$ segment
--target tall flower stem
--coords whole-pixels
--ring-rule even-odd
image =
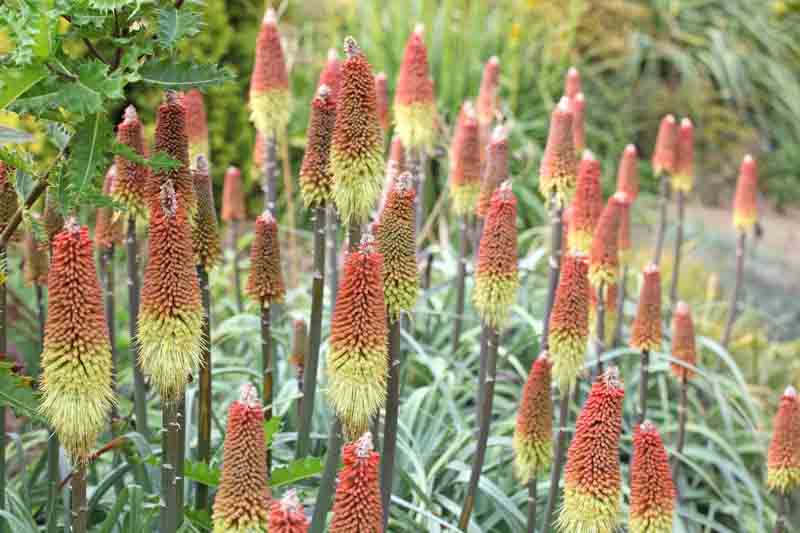
[[[774,529],[774,533],[784,533],[787,520],[786,511],[787,495],[782,494],[778,493],[780,494],[776,494],[776,520]]]
[[[485,458],[490,427],[494,388],[496,373],[499,339],[498,331],[484,323],[483,329],[487,340],[486,357],[486,365],[487,371],[485,381],[484,393],[482,397],[480,424],[476,452],[473,462],[470,478],[459,521],[459,528],[463,531],[467,531],[477,495],[478,487]]]
[[[112,357],[112,380],[114,380],[118,370],[118,357],[116,343],[116,323],[114,315],[115,303],[114,276],[114,245],[112,244],[109,248],[102,250],[100,254],[100,270],[101,280],[103,284],[105,317],[108,328],[109,339]],[[112,420],[117,418],[117,407],[112,405]],[[116,391],[116,384],[113,385]]]
[[[660,265],[665,237],[667,224],[669,192],[669,180],[667,175],[662,173],[660,177],[659,188],[659,222],[657,230],[653,263]]]
[[[322,328],[322,317],[325,281],[326,207],[322,205],[314,208],[313,261],[312,297],[309,333],[309,341],[308,358],[304,365],[303,388],[300,411],[300,422],[298,431],[297,452],[297,458],[305,457],[309,453],[310,434],[313,416]],[[334,220],[329,220],[328,227],[334,224]],[[332,263],[331,268],[335,269],[336,265]]]
[[[649,374],[650,353],[649,350],[642,350],[641,357],[639,392],[639,407],[638,420],[637,424],[641,424],[646,420],[647,402],[647,397]]]
[[[47,446],[47,475],[48,493],[46,514],[47,526],[47,533],[57,533],[59,530],[56,518],[56,508],[60,490],[59,489],[60,482],[59,455],[60,444],[57,434],[53,431],[49,436]],[[0,448],[0,452],[4,451]]]
[[[243,310],[243,306],[241,282],[241,275],[239,261],[239,250],[238,246],[239,234],[239,220],[231,220],[230,233],[231,245],[233,253],[233,264],[236,302],[237,310],[240,314]]]
[[[467,216],[463,216],[460,221],[460,243],[456,281],[456,305],[452,336],[452,354],[457,353],[460,346],[460,338],[462,329],[465,304],[465,288],[467,265],[467,259],[469,251],[469,241],[470,239],[468,231],[469,225]]]
[[[277,141],[274,131],[264,135],[264,174],[262,186],[265,196],[266,207],[277,219],[277,185],[278,173],[277,150]]]
[[[549,261],[548,288],[546,306],[543,321],[542,346],[544,350],[548,349],[548,340],[550,315],[554,304],[556,291],[558,284],[563,243],[562,242],[563,224],[562,217],[563,209],[556,200],[556,196],[554,192],[550,199],[550,222],[551,232]]]
[[[334,414],[334,419],[331,425],[328,441],[326,459],[310,527],[309,533],[323,533],[325,530],[326,517],[331,508],[335,488],[336,476],[340,461],[341,449],[343,443],[342,428],[341,422]]]
[[[554,461],[551,472],[550,482],[550,486],[542,524],[542,533],[548,533],[552,527],[552,519],[555,509],[561,473],[566,451],[566,435],[565,426],[569,413],[569,403],[570,393],[569,388],[565,388],[561,393],[561,397],[559,403],[558,425],[555,438],[554,457]]]
[[[198,425],[198,461],[208,464],[211,458],[211,421],[212,413],[211,409],[212,391],[212,367],[210,337],[210,301],[209,278],[208,272],[203,265],[198,265],[197,269],[204,312],[203,335],[203,346],[199,376]],[[207,484],[196,483],[195,505],[197,509],[209,509]]]
[[[424,209],[425,211],[425,177],[421,150],[408,148],[406,152],[407,170],[411,174],[416,192],[415,202],[416,212],[416,222],[415,235],[420,235],[425,222]]]
[[[328,282],[331,304],[331,313],[335,307],[336,298],[338,289],[338,280],[339,276],[338,263],[338,255],[339,249],[338,242],[338,229],[339,225],[338,218],[334,205],[329,205],[327,213],[327,219],[328,221],[326,229],[327,233],[327,245],[328,257],[327,261],[329,270]]]
[[[0,406],[0,510],[6,510],[6,504],[5,495],[6,487],[6,434],[5,430],[6,410],[6,405]],[[0,363],[6,358],[7,348],[7,334],[6,330],[7,308],[6,304],[7,288],[7,279],[0,284]],[[0,247],[0,273],[7,274],[7,270],[6,251],[5,247]],[[5,520],[0,520],[0,533],[6,533],[7,529],[5,525]]]
[[[271,420],[273,413],[273,403],[274,371],[272,353],[271,322],[271,307],[269,302],[265,301],[261,307],[261,318],[260,322],[261,330],[262,366],[262,382],[263,399],[265,410],[265,420]],[[267,458],[267,467],[269,472],[271,466],[271,455],[268,449]]]
[[[537,491],[538,478],[536,473],[527,484],[528,490],[528,501],[527,524],[527,533],[535,533],[537,504],[538,490]]]
[[[149,439],[149,432],[147,418],[147,402],[145,380],[139,361],[138,352],[138,321],[140,302],[140,281],[138,265],[138,248],[135,216],[131,215],[128,219],[126,240],[129,307],[131,362],[133,368],[134,386],[134,409],[136,420],[136,430]]]
[[[679,476],[681,462],[680,457],[682,455],[685,444],[685,434],[688,411],[688,380],[685,373],[681,376],[680,397],[678,411],[678,432],[676,446],[676,455],[672,470],[672,477],[677,491],[679,489],[678,474]],[[680,498],[680,492],[677,497]]]
[[[746,245],[746,233],[740,230],[738,237],[736,251],[736,275],[734,289],[731,298],[731,302],[729,308],[729,312],[722,340],[722,346],[727,349],[730,342],[737,311],[737,306],[743,280],[745,251]]]
[[[596,326],[595,347],[597,362],[597,367],[598,375],[603,374],[603,367],[602,356],[605,350],[605,295],[604,293],[606,288],[605,283],[601,283],[597,290],[596,321]]]
[[[626,288],[628,272],[628,266],[623,264],[621,271],[621,277],[618,286],[618,290],[616,306],[617,316],[613,338],[613,347],[617,347],[622,344],[622,340],[624,320],[624,307],[626,296]]]
[[[682,191],[677,191],[676,195],[677,213],[677,221],[676,234],[674,246],[674,259],[670,290],[670,310],[673,310],[677,302],[677,295],[680,271],[681,259],[681,252],[684,236],[685,202],[685,193]]]
[[[71,531],[74,533],[86,533],[88,530],[88,518],[86,464],[81,464],[75,466],[75,471],[71,479],[71,513],[72,527]]]
[[[385,420],[383,452],[381,456],[381,466],[380,475],[384,531],[387,527],[390,513],[390,506],[397,439],[397,434],[399,411],[400,377],[401,320],[389,320],[389,378],[387,388],[387,401],[385,411]]]
[[[164,401],[162,408],[162,448],[161,481],[161,490],[163,501],[160,517],[160,531],[164,533],[175,533],[178,527],[180,514],[182,510],[178,508],[177,482],[176,478],[177,474],[179,443],[178,403],[174,401]]]

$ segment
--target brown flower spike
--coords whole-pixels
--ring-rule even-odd
[[[452,209],[457,215],[462,216],[474,211],[480,191],[481,169],[479,127],[474,108],[471,102],[467,101],[463,105],[457,123],[450,151],[451,168],[450,173],[450,193]]]
[[[189,168],[189,161],[187,127],[187,115],[186,110],[179,100],[177,93],[167,90],[164,102],[158,107],[157,116],[154,151],[163,152],[180,162],[180,166],[175,169],[167,169],[154,172],[148,181],[147,192],[148,202],[159,196],[164,185],[167,181],[171,181],[176,194],[177,202],[191,214],[196,208],[196,198],[193,181]]]
[[[283,302],[286,291],[281,266],[281,259],[277,223],[269,210],[265,210],[256,220],[255,235],[251,249],[251,266],[246,289],[247,294],[263,306]]]
[[[689,306],[683,301],[677,303],[672,321],[672,330],[673,334],[672,343],[672,358],[683,362],[696,367],[696,342],[693,321]],[[675,363],[671,363],[671,369],[673,374],[679,379],[692,379],[695,375],[694,371],[685,367]]]
[[[566,205],[572,197],[576,185],[577,173],[577,161],[573,138],[573,117],[568,98],[564,96],[552,111],[548,137],[544,155],[541,161],[539,173],[539,190],[547,202],[551,201],[551,196],[555,194],[555,201],[560,205]]]
[[[198,89],[192,89],[181,95],[181,103],[186,108],[187,120],[187,133],[189,149],[190,164],[193,170],[197,161],[197,156],[202,155],[208,157],[210,153],[209,144],[207,119],[203,95]]]
[[[553,361],[553,373],[559,387],[564,391],[574,383],[581,371],[585,357],[589,328],[588,314],[589,310],[589,297],[588,266],[585,255],[569,253],[563,257],[559,279],[549,325],[549,354]]]
[[[147,166],[139,164],[118,155],[114,157],[117,171],[116,185],[112,194],[113,198],[127,207],[132,214],[139,216],[145,214],[146,210],[145,189],[150,177],[150,171]],[[145,147],[142,124],[133,105],[129,105],[124,111],[124,119],[117,127],[117,141],[129,147],[140,156],[145,156]]]
[[[123,236],[123,219],[110,207],[99,207],[96,213],[94,242],[98,250],[109,250],[113,245],[121,243]],[[112,165],[108,170],[105,177],[102,191],[104,196],[112,196],[116,186],[117,174],[116,166]]]
[[[431,79],[426,46],[423,40],[424,26],[420,24],[414,30],[407,41],[398,76],[394,105],[395,119],[397,132],[406,148],[428,150],[433,144],[436,131],[437,114],[433,80]]]
[[[212,186],[212,180],[209,174],[208,162],[204,155],[199,154],[192,172],[196,194],[198,201],[198,207],[194,217],[194,222],[192,230],[192,242],[196,263],[203,266],[208,272],[218,264],[222,254]]]
[[[317,94],[312,102],[307,135],[308,140],[300,171],[300,180],[301,192],[304,204],[308,208],[325,205],[331,198],[333,183],[333,179],[330,169],[330,148],[332,135],[336,117],[335,101],[331,98],[331,89],[325,84],[318,86]]]
[[[289,80],[278,28],[275,10],[270,7],[266,10],[256,42],[254,65],[250,84],[249,101],[251,120],[262,135],[268,137],[283,130],[288,122],[291,106],[291,94],[289,90]]]
[[[661,285],[660,274],[658,266],[652,263],[644,269],[644,279],[636,315],[632,327],[630,343],[631,347],[638,350],[652,352],[660,349],[662,338],[661,315]]]
[[[241,171],[237,168],[231,165],[226,171],[224,178],[223,187],[221,217],[224,222],[241,221],[246,218],[246,212],[244,195],[241,176]]]

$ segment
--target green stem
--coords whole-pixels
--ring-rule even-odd
[[[778,493],[776,496],[776,520],[774,529],[774,533],[784,533],[787,520],[786,513],[786,501],[789,496],[782,494]]]
[[[550,199],[550,225],[551,229],[548,284],[547,298],[543,322],[543,330],[541,343],[543,350],[549,349],[549,328],[550,316],[554,304],[556,291],[560,275],[560,267],[563,245],[562,241],[563,233],[563,226],[562,215],[563,209],[558,202],[554,192]]]
[[[468,219],[466,215],[460,219],[460,243],[458,259],[458,267],[456,279],[456,305],[452,336],[452,354],[456,354],[460,347],[460,342],[465,304],[465,288],[466,282],[467,260],[469,249]]]
[[[88,530],[88,509],[86,495],[87,486],[86,469],[86,465],[75,465],[75,470],[71,478],[71,486],[72,490],[71,497],[71,505],[72,533],[86,533]]]
[[[663,246],[665,238],[667,222],[667,214],[669,194],[669,182],[667,174],[662,174],[660,177],[659,204],[659,224],[657,229],[656,240],[653,263],[659,266],[662,256]]]
[[[267,208],[276,219],[277,217],[277,190],[278,174],[277,151],[277,144],[275,132],[270,132],[264,135],[264,179],[262,186],[265,196],[266,210]]]
[[[210,337],[210,296],[208,272],[203,265],[197,265],[197,271],[199,280],[204,311],[204,318],[202,335],[203,345],[199,375],[198,424],[198,461],[209,464],[211,457],[211,411],[212,389],[212,367]],[[209,506],[208,495],[208,486],[202,483],[195,483],[195,507],[199,510],[208,510]]]
[[[597,367],[598,375],[603,373],[603,367],[602,356],[605,350],[605,283],[601,282],[597,290],[596,305],[595,347],[597,362]]]
[[[721,344],[726,350],[729,345],[736,317],[738,301],[743,281],[744,263],[746,240],[746,232],[740,231],[738,237],[736,251],[736,273],[734,289],[731,298],[728,316]]]
[[[116,377],[118,370],[118,356],[116,344],[116,323],[114,315],[115,304],[114,277],[113,256],[114,258],[114,245],[112,244],[109,248],[103,249],[100,253],[100,263],[101,279],[103,284],[104,304],[105,318],[108,329],[109,340],[112,358],[112,387],[116,392]],[[114,405],[111,412],[112,422],[118,418],[118,414],[116,405]]]
[[[569,388],[561,391],[561,397],[559,407],[559,416],[555,439],[554,462],[551,471],[550,484],[543,522],[542,523],[542,533],[548,533],[552,527],[552,518],[554,513],[558,492],[558,488],[564,459],[566,450],[566,439],[567,435],[565,428],[569,413],[569,399],[570,395]]]
[[[387,389],[387,400],[385,412],[385,423],[383,452],[381,458],[381,471],[380,473],[383,515],[383,529],[387,529],[389,517],[395,458],[397,443],[397,433],[399,412],[400,378],[399,372],[401,360],[401,323],[399,319],[395,321],[389,321],[389,379]]]
[[[679,190],[676,195],[677,211],[677,219],[676,236],[674,246],[674,260],[671,280],[670,293],[670,309],[673,311],[677,302],[677,297],[681,260],[681,252],[684,236],[685,202],[685,193]]]
[[[335,485],[337,472],[339,467],[341,451],[343,441],[341,421],[334,414],[334,419],[331,425],[328,441],[326,459],[314,509],[309,533],[323,533],[325,530],[327,515],[331,508],[335,491]]]
[[[338,259],[339,248],[337,240],[338,234],[338,217],[335,208],[332,204],[327,211],[328,222],[326,230],[327,232],[327,245],[328,256],[327,260],[329,271],[329,289],[331,305],[331,313],[334,311],[338,289],[339,270]]]
[[[6,427],[5,423],[6,419],[6,408],[4,404],[0,408],[0,510],[6,510],[6,504],[5,497],[6,487]],[[7,324],[7,310],[6,303],[7,279],[0,282],[0,362],[5,360],[7,356],[7,334],[6,330]],[[6,257],[6,249],[0,246],[0,274],[7,277],[8,273]],[[5,520],[0,519],[0,533],[6,533]]]
[[[44,292],[44,287],[36,282],[35,287],[37,305],[37,309],[40,345],[43,349],[46,318],[46,310]]]
[[[241,284],[241,275],[239,261],[239,251],[238,247],[239,231],[239,220],[233,220],[230,227],[231,237],[231,245],[233,253],[233,265],[235,288],[236,308],[238,313],[243,312],[243,304]]]
[[[535,533],[536,516],[537,506],[537,485],[538,481],[536,471],[532,478],[528,483],[528,503],[527,526],[527,533]]]
[[[138,265],[138,248],[135,216],[131,215],[128,219],[126,240],[129,307],[130,335],[131,363],[133,369],[134,385],[134,409],[136,420],[136,430],[148,440],[150,435],[147,418],[147,395],[144,375],[139,363],[138,350],[138,323],[140,296],[140,281]]]
[[[176,477],[179,446],[178,441],[179,437],[178,418],[178,401],[163,401],[162,408],[162,453],[161,476],[161,495],[163,499],[160,517],[160,533],[176,533],[179,521],[179,514]]]
[[[271,320],[270,305],[268,301],[263,301],[261,308],[261,334],[262,356],[262,381],[263,400],[265,407],[265,420],[270,420],[273,415],[273,398],[274,372],[272,356]],[[267,458],[267,472],[271,472],[271,454],[268,449]]]
[[[177,422],[177,448],[175,452],[175,459],[173,463],[175,467],[175,492],[177,515],[176,529],[181,527],[184,517],[184,476],[186,433],[186,399],[185,395],[178,401]]]
[[[643,350],[641,354],[639,401],[638,424],[642,424],[646,419],[648,382],[649,376],[649,370],[650,354],[648,350]]]
[[[621,273],[621,280],[618,286],[618,291],[616,307],[617,313],[617,318],[613,338],[613,346],[617,347],[621,346],[622,342],[624,319],[624,304],[626,297],[626,288],[628,272],[628,265],[623,265]]]
[[[59,497],[60,473],[59,452],[60,446],[57,434],[54,432],[50,434],[47,444],[47,509],[46,513],[47,533],[57,533],[59,530],[56,515],[57,502]]]
[[[676,447],[676,453],[672,470],[672,477],[677,493],[678,500],[680,503],[679,480],[679,475],[681,463],[681,457],[685,444],[685,439],[688,410],[688,382],[684,370],[684,374],[681,379],[680,398],[678,409],[678,431]]]

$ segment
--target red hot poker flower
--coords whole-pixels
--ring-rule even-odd
[[[221,217],[224,222],[241,221],[246,218],[246,212],[243,188],[242,187],[241,172],[238,168],[231,166],[226,171],[224,178],[223,187]]]
[[[651,263],[644,269],[644,279],[636,315],[632,327],[630,343],[632,348],[642,351],[656,351],[660,349],[662,337],[661,316],[661,282],[659,269],[657,265]]]
[[[118,155],[115,159],[117,174],[116,186],[111,197],[126,206],[133,214],[138,215],[144,214],[146,206],[145,197],[145,191],[146,185],[150,178],[150,172],[147,166],[136,163]],[[119,125],[117,131],[117,139],[119,143],[124,144],[141,156],[145,155],[145,148],[142,125],[134,106],[129,105],[124,112],[124,120]]]
[[[337,52],[335,48],[330,48],[328,54],[326,64],[319,77],[318,86],[325,85],[330,89],[330,98],[335,105],[338,100],[338,96],[340,87],[341,65]]]
[[[573,115],[573,144],[577,155],[582,153],[586,147],[585,134],[585,98],[583,93],[579,93],[570,101],[570,105]]]
[[[375,75],[375,86],[378,119],[384,134],[389,130],[391,119],[388,100],[388,95],[387,78],[385,73],[381,72]]]
[[[457,122],[450,152],[451,167],[450,176],[450,193],[453,211],[460,216],[473,212],[480,193],[481,169],[479,127],[474,108],[471,102],[467,101],[463,105]]]
[[[283,302],[286,291],[281,268],[281,259],[277,223],[268,209],[256,219],[255,236],[251,249],[251,266],[246,289],[247,294],[263,306]]]
[[[744,158],[741,164],[734,201],[733,218],[734,227],[740,231],[744,232],[750,230],[754,225],[757,220],[758,173],[756,161],[752,156],[748,154]]]
[[[333,508],[333,518],[329,529],[330,533],[383,533],[382,518],[382,509],[378,471],[380,459],[379,454],[374,451],[371,433],[367,432],[354,442],[345,445],[343,451],[343,467],[339,474],[339,482],[337,486]]]
[[[291,106],[291,95],[289,91],[289,80],[274,9],[268,8],[265,13],[256,43],[254,66],[250,84],[249,103],[251,111],[250,117],[259,132],[265,136],[270,136],[284,128],[288,122]]]
[[[335,102],[331,96],[331,92],[327,85],[318,86],[317,94],[312,103],[307,135],[308,140],[300,172],[300,181],[302,198],[306,207],[315,207],[325,205],[331,198],[333,179],[330,170],[329,160],[331,140],[336,116]]]
[[[221,247],[215,208],[211,177],[209,173],[208,162],[204,155],[200,154],[197,158],[195,168],[192,172],[198,203],[198,208],[195,214],[192,235],[193,248],[197,264],[201,265],[207,270],[214,269],[221,256]]]
[[[490,140],[491,132],[491,126],[497,115],[499,106],[499,85],[500,63],[497,57],[493,56],[485,64],[482,76],[480,88],[476,104],[476,109],[479,126],[480,150],[480,159],[483,165],[486,159],[486,148]]]
[[[576,67],[572,66],[569,69],[565,78],[564,93],[567,98],[572,99],[579,93],[582,91],[582,86],[580,73]]]
[[[290,489],[282,499],[272,501],[271,505],[269,529],[269,533],[307,533],[310,524],[304,513],[302,504],[297,496],[296,491]]]
[[[672,330],[673,334],[672,343],[672,357],[693,366],[696,366],[696,344],[694,327],[689,305],[682,301],[677,303],[672,321]],[[692,370],[672,362],[671,367],[672,372],[678,379],[692,379],[696,373]]]
[[[539,190],[548,203],[554,193],[556,201],[561,205],[567,204],[573,195],[576,183],[577,167],[576,154],[573,139],[573,116],[567,97],[563,97],[552,113],[546,148],[540,165],[539,176]]]
[[[498,125],[494,130],[487,149],[487,154],[486,167],[481,181],[480,190],[477,202],[476,211],[477,216],[484,219],[488,213],[492,196],[497,187],[509,178],[508,165],[508,142],[506,129]]]
[[[209,147],[207,118],[203,96],[201,92],[197,89],[192,89],[181,96],[181,103],[186,108],[187,120],[187,134],[189,146],[189,152],[190,164],[193,169],[198,157],[201,154],[208,158],[210,156]]]
[[[426,149],[432,146],[434,139],[437,119],[434,92],[434,83],[430,76],[427,52],[423,39],[424,27],[418,24],[407,42],[397,81],[397,89],[395,97],[395,116],[397,132],[406,147],[413,149]]]
[[[618,246],[620,219],[620,205],[624,200],[624,196],[618,193],[610,197],[599,218],[592,241],[590,258],[589,277],[592,286],[597,288],[604,284],[608,285],[616,283],[618,275],[619,265]]]
[[[781,398],[777,413],[774,420],[774,430],[767,457],[767,487],[772,491],[782,494],[787,494],[800,487],[800,405],[794,387],[788,386]]]
[[[182,163],[177,169],[155,171],[148,181],[147,193],[148,201],[157,200],[166,181],[171,181],[176,194],[177,200],[190,214],[194,212],[196,205],[196,197],[194,191],[194,184],[189,169],[189,162],[187,128],[187,116],[186,109],[181,105],[175,92],[167,90],[164,102],[158,107],[156,127],[154,152],[163,152]]]
[[[623,152],[619,163],[617,179],[617,191],[627,194],[632,203],[639,194],[638,163],[638,156],[636,147],[632,144],[628,144]]]
[[[673,115],[669,114],[662,118],[659,128],[652,160],[653,171],[656,175],[667,174],[672,174],[675,170],[677,155],[678,136],[677,127],[677,123]]]
[[[644,421],[633,434],[633,456],[630,469],[630,533],[671,533],[673,529],[673,519],[676,495],[674,487],[667,453],[658,430],[650,421]]]
[[[687,193],[693,189],[695,175],[694,162],[694,127],[690,119],[685,118],[681,121],[678,133],[677,148],[677,153],[674,173],[671,177],[671,183],[673,189]]]
[[[587,275],[588,267],[585,255],[568,253],[563,257],[559,279],[549,325],[549,349],[553,362],[553,372],[559,387],[564,391],[574,383],[581,371],[584,360],[589,329],[588,315],[589,309],[589,284]]]
[[[569,249],[578,253],[588,254],[591,250],[594,231],[603,209],[602,189],[600,182],[600,163],[589,150],[585,150],[578,169],[578,178],[575,196],[571,205],[572,210],[569,228]]]
[[[618,252],[619,262],[623,265],[627,265],[631,263],[632,259],[631,229],[631,208],[632,200],[626,193],[618,192],[619,200],[619,224],[618,247]]]
[[[551,364],[546,351],[534,361],[524,388],[518,411],[513,441],[515,473],[523,483],[527,483],[539,472],[548,471],[552,460],[552,423],[553,409],[550,386],[551,376]]]

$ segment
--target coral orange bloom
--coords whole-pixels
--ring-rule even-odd
[[[632,203],[636,199],[639,193],[638,162],[638,155],[636,147],[632,144],[628,144],[624,150],[619,163],[618,170],[616,191],[625,193]]]
[[[241,221],[246,218],[246,209],[243,189],[241,177],[241,172],[237,167],[231,166],[226,171],[224,176],[223,187],[221,215],[222,220],[226,222]]]
[[[182,95],[181,100],[182,105],[185,107],[187,116],[187,136],[188,140],[190,164],[193,169],[198,156],[203,154],[206,158],[210,157],[207,119],[204,101],[202,93],[197,89],[192,89]]]
[[[619,271],[619,260],[618,247],[621,204],[624,200],[624,195],[617,193],[608,200],[597,223],[592,241],[590,257],[589,278],[593,287],[598,288],[603,284],[608,285],[616,283]]]
[[[319,77],[318,86],[325,85],[330,89],[330,99],[335,105],[338,100],[340,86],[341,68],[341,64],[337,52],[335,48],[330,48],[328,54],[326,64]]]
[[[251,79],[249,95],[250,117],[256,128],[263,136],[269,137],[283,130],[288,121],[292,103],[289,88],[289,80],[279,33],[276,14],[274,9],[268,8],[265,13],[256,42],[255,53],[255,60]]]
[[[436,129],[437,115],[433,81],[430,76],[427,52],[423,39],[424,27],[418,24],[408,40],[400,67],[394,105],[397,132],[406,148],[427,150],[433,145]]]
[[[222,253],[212,187],[212,182],[209,172],[207,159],[202,154],[197,156],[197,161],[194,165],[196,169],[192,171],[196,194],[198,201],[198,207],[194,217],[194,222],[192,230],[192,240],[194,253],[197,265],[201,265],[207,270],[213,269],[219,261]]]
[[[375,75],[375,86],[377,110],[379,122],[384,133],[386,133],[389,129],[391,120],[388,99],[388,95],[387,78],[385,73],[381,72]]]
[[[157,200],[166,181],[172,181],[171,185],[174,189],[178,203],[192,215],[196,207],[196,198],[193,181],[189,168],[189,164],[186,109],[181,105],[175,92],[167,91],[165,95],[165,101],[158,107],[157,116],[154,151],[165,153],[180,163],[179,168],[155,171],[148,180],[146,192],[149,202]]]
[[[307,135],[308,140],[299,176],[302,197],[306,208],[324,206],[331,198],[333,183],[333,178],[330,171],[330,146],[336,115],[335,102],[332,97],[330,88],[325,84],[318,86],[317,93],[312,103]]]
[[[277,223],[269,210],[265,210],[256,220],[255,235],[251,249],[250,261],[251,265],[246,290],[247,294],[263,306],[283,302],[286,291],[281,268],[281,259]]]
[[[552,460],[552,441],[553,437],[552,424],[553,409],[550,386],[551,376],[551,363],[546,352],[536,359],[532,365],[524,388],[517,415],[515,430],[512,443],[514,454],[515,473],[523,483],[527,483],[536,476],[537,472],[543,472],[549,470]]]
[[[667,174],[671,174],[675,171],[677,159],[678,136],[677,123],[673,115],[669,114],[661,119],[652,160],[653,171],[656,175]]]
[[[112,198],[126,206],[133,215],[141,215],[146,212],[145,189],[149,178],[150,172],[148,167],[129,160],[117,154],[115,158],[115,163],[117,170],[117,178]],[[120,144],[124,144],[141,156],[145,156],[145,146],[142,125],[134,106],[130,105],[124,111],[124,119],[119,125],[117,131],[117,140]]]
[[[573,116],[573,144],[577,155],[582,154],[586,147],[585,134],[585,98],[583,93],[578,93],[574,98],[570,100],[570,105]]]
[[[752,156],[748,154],[744,158],[741,164],[739,177],[737,183],[733,209],[733,219],[734,227],[740,231],[749,231],[755,224],[757,220],[758,173],[756,160]]]
[[[62,231],[57,234],[52,243],[53,256],[50,267],[48,307],[43,350],[41,356],[42,371],[40,411],[53,426],[62,444],[75,462],[87,462],[92,448],[107,422],[109,410],[115,401],[112,383],[112,358],[100,286],[95,267],[92,242],[89,238],[88,230],[70,219]]]
[[[306,533],[310,525],[309,521],[304,513],[302,504],[297,495],[296,491],[290,489],[282,499],[272,501],[270,514],[269,533]]]
[[[564,95],[571,100],[577,96],[582,90],[582,85],[580,73],[576,67],[573,66],[568,69],[567,75],[565,76],[564,91]]]
[[[642,351],[656,351],[660,349],[662,338],[661,313],[661,283],[659,267],[652,263],[645,268],[643,275],[644,278],[636,315],[632,326],[630,346],[635,349]]]
[[[486,153],[486,147],[489,143],[491,131],[491,126],[497,115],[499,104],[499,85],[500,63],[497,57],[493,56],[485,64],[482,76],[478,97],[476,103],[476,109],[479,128],[480,148],[480,154],[481,162],[485,161]]]
[[[242,385],[240,398],[231,404],[228,413],[227,429],[224,443],[222,473],[219,488],[214,502],[213,513],[213,533],[255,533],[268,531],[270,512],[270,493],[267,474],[267,451],[264,433],[264,422],[263,407],[258,398],[256,388],[250,384]]]
[[[123,219],[110,207],[99,207],[96,212],[94,241],[98,250],[108,250],[114,245],[122,242],[123,234]],[[105,196],[113,196],[113,192],[116,186],[117,172],[116,168],[113,164],[108,170],[105,177],[102,191]]]
[[[769,448],[767,459],[767,487],[772,491],[786,495],[800,487],[800,405],[794,387],[788,386],[781,398],[777,413],[774,420],[773,436]]]
[[[564,473],[564,496],[563,505],[557,521],[560,531],[567,533],[611,533],[616,530],[622,495],[619,450],[624,390],[617,367],[611,367],[596,379],[577,420],[574,437],[569,448]]]
[[[577,185],[575,195],[571,204],[571,215],[569,227],[569,250],[578,253],[588,254],[591,248],[594,231],[603,209],[602,189],[600,182],[600,163],[590,151],[586,150],[579,164]]]
[[[354,442],[345,445],[343,451],[343,467],[339,474],[339,482],[337,486],[333,508],[333,517],[329,529],[329,533],[383,533],[382,516],[383,512],[381,500],[378,471],[380,459],[379,454],[374,451],[371,433],[367,432]]]
[[[672,357],[693,366],[696,366],[696,344],[694,327],[689,305],[682,301],[677,303],[672,320],[672,330],[673,334],[672,343]],[[694,371],[678,364],[672,362],[671,369],[673,374],[680,379],[691,379],[696,375]]]
[[[651,422],[646,421],[635,430],[633,440],[633,456],[630,468],[630,533],[671,533],[673,529],[673,519],[676,495],[674,487],[667,453],[658,430]]]
[[[549,350],[553,363],[553,372],[558,386],[565,390],[574,383],[581,371],[584,361],[589,329],[588,316],[589,308],[588,295],[589,297],[588,266],[585,255],[568,253],[562,258],[560,274],[549,324]]]
[[[577,179],[577,161],[573,138],[573,116],[567,97],[563,97],[552,112],[546,147],[540,166],[539,175],[539,190],[548,203],[554,193],[557,204],[562,206],[567,204],[573,195]]]
[[[463,105],[456,126],[456,130],[453,137],[450,153],[451,166],[450,173],[450,194],[453,210],[457,215],[462,216],[474,211],[480,193],[481,181],[481,169],[479,127],[474,108],[471,102],[467,101]]]
[[[693,188],[695,175],[694,162],[694,127],[690,119],[683,118],[679,126],[677,142],[677,152],[675,166],[675,170],[671,177],[671,185],[674,190],[686,193],[690,192]]]
[[[480,185],[480,190],[477,201],[476,210],[477,217],[484,218],[487,216],[490,206],[492,195],[499,185],[509,178],[508,163],[508,142],[506,130],[502,127],[498,126],[494,130],[487,149],[487,154],[486,167]]]

